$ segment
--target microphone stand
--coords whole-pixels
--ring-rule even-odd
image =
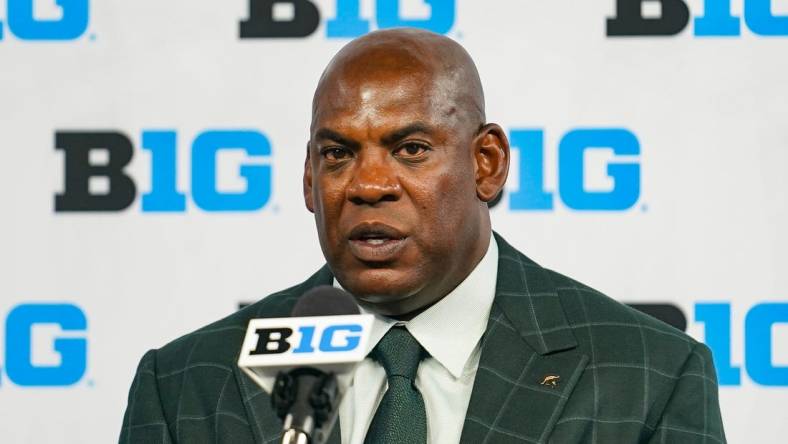
[[[287,429],[283,435],[282,444],[310,444],[309,436],[302,432],[295,429]]]
[[[276,379],[272,393],[272,406],[283,423],[283,433],[282,444],[322,444],[326,442],[336,417],[339,398],[339,386],[334,373],[327,373],[311,367],[300,367],[287,372],[279,372]]]

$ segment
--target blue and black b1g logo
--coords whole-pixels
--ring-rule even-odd
[[[310,326],[301,326],[297,328],[298,338],[297,343],[292,343],[294,330],[288,327],[274,328],[259,328],[255,330],[258,340],[256,348],[249,353],[253,355],[264,355],[290,353],[299,354],[321,352],[325,353],[340,352],[349,352],[359,348],[363,327],[359,324],[343,324],[341,325],[330,325],[320,329],[318,325]]]
[[[259,319],[249,321],[238,365],[253,378],[261,369],[275,367],[289,367],[301,365],[340,364],[359,362],[365,358],[370,329],[374,317],[370,315],[342,315],[338,316],[323,316]]]
[[[401,27],[411,27],[424,29],[440,34],[447,34],[455,22],[455,0],[423,0],[423,7],[430,11],[427,17],[405,18],[400,15],[400,0],[375,0],[375,15],[373,21],[361,16],[361,0],[336,0],[336,16],[326,22],[326,38],[354,38],[372,31],[375,24],[378,29]],[[314,1],[306,0],[249,0],[249,17],[240,23],[240,39],[257,38],[291,38],[306,37],[313,34],[318,28],[321,22],[321,12]]]
[[[700,37],[733,37],[741,35],[742,22],[753,34],[761,36],[788,36],[788,15],[781,15],[774,13],[772,4],[777,2],[773,0],[740,0],[743,4],[742,18],[734,14],[732,0],[704,0],[702,14],[697,14],[693,21],[693,35]],[[607,35],[612,37],[629,36],[672,36],[680,33],[688,26],[691,16],[688,0],[616,0],[616,16],[607,20]]]
[[[270,161],[272,147],[267,137],[257,130],[206,130],[197,135],[191,144],[191,200],[200,209],[207,212],[245,212],[259,210],[267,204],[271,196],[272,166],[260,163]],[[55,135],[55,148],[64,153],[64,190],[54,197],[55,212],[115,212],[124,210],[134,203],[138,194],[135,180],[126,170],[136,152],[130,136],[118,131],[57,131]],[[143,130],[141,139],[142,149],[150,153],[150,191],[141,196],[141,210],[145,212],[185,212],[187,208],[187,193],[179,189],[177,184],[178,168],[177,155],[178,133],[174,130]],[[237,167],[236,176],[246,184],[243,190],[226,190],[219,186],[219,159],[226,152],[241,151],[247,160]]]
[[[7,14],[5,26],[0,21],[0,41],[5,37],[4,32],[8,32],[20,40],[39,41],[60,41],[77,39],[86,32],[89,22],[89,0],[7,0]],[[51,18],[41,18],[39,10],[45,7],[49,10],[59,11]]]

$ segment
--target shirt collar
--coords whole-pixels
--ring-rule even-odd
[[[375,315],[368,346],[367,352],[372,350],[389,329],[396,325],[404,325],[432,357],[448,370],[456,379],[461,377],[470,358],[485,331],[495,292],[498,267],[498,248],[495,240],[491,235],[487,251],[475,268],[455,289],[431,307],[408,322],[403,322],[374,313],[361,307],[361,312]],[[334,286],[341,288],[335,278]]]

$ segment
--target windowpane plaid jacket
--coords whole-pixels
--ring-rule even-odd
[[[534,263],[496,235],[499,248],[499,266],[495,300],[481,345],[481,358],[460,442],[464,443],[725,443],[725,439],[718,401],[718,387],[709,349],[674,328],[615,301],[590,288]],[[281,441],[281,424],[270,406],[270,397],[235,365],[248,321],[253,318],[288,316],[297,298],[311,287],[331,284],[334,278],[326,265],[304,283],[272,295],[228,317],[143,355],[130,391],[119,443],[259,443],[273,443]],[[340,444],[340,423],[332,432],[330,444]]]

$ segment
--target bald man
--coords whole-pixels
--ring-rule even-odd
[[[315,91],[303,182],[305,205],[314,215],[320,244],[327,264],[302,284],[269,296],[235,314],[145,354],[130,392],[120,442],[192,442],[262,443],[279,441],[282,427],[270,405],[271,380],[259,387],[235,366],[249,319],[287,316],[298,297],[317,285],[335,285],[351,292],[363,311],[375,315],[367,359],[360,364],[339,410],[339,422],[329,443],[431,443],[528,442],[535,443],[724,442],[714,369],[708,348],[669,326],[618,303],[588,287],[536,264],[492,232],[488,204],[502,191],[509,167],[509,144],[500,126],[486,122],[483,91],[475,65],[464,49],[450,39],[423,31],[403,29],[374,32],[347,44],[328,65]]]

